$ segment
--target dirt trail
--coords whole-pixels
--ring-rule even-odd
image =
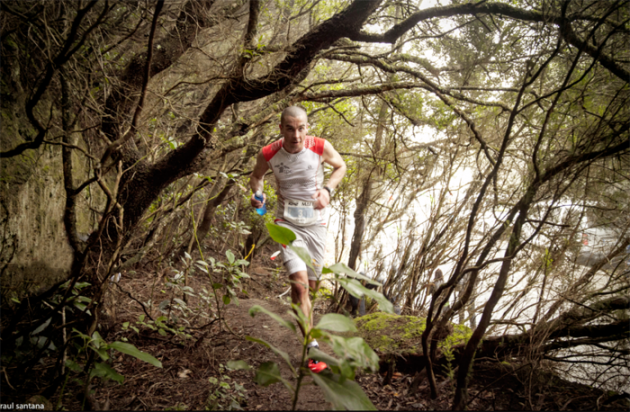
[[[295,322],[287,312],[290,308],[289,304],[284,304],[276,297],[267,299],[242,299],[239,306],[230,305],[226,313],[226,318],[237,334],[247,335],[261,339],[288,353],[294,367],[298,366],[301,358],[301,347],[297,335],[268,316],[259,312],[255,317],[251,317],[248,312],[252,306],[258,305],[281,316],[286,320]],[[253,383],[250,378],[248,383],[244,384],[249,394],[248,409],[291,409],[291,394],[280,382],[265,388]],[[278,363],[282,376],[295,386],[295,381],[292,377],[290,370],[282,358],[263,346],[248,341],[230,350],[231,359],[241,359],[256,367],[261,363],[271,361]],[[301,410],[327,410],[331,407],[325,400],[321,391],[317,386],[310,384],[301,388],[297,408]],[[302,383],[311,383],[313,379],[306,377]],[[322,345],[324,351],[329,352],[326,347]],[[319,320],[316,314],[315,323]]]

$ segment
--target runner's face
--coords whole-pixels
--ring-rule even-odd
[[[308,129],[308,123],[305,115],[297,117],[289,117],[288,115],[280,125],[281,134],[284,136],[284,147],[287,152],[292,153],[299,153],[304,147],[304,143]]]

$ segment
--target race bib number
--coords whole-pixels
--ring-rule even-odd
[[[298,226],[309,226],[317,223],[318,215],[313,206],[313,202],[310,201],[294,200],[289,199],[284,202],[284,219]]]

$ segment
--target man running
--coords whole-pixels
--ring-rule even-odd
[[[293,231],[297,237],[293,244],[307,249],[313,260],[314,272],[289,248],[283,245],[281,255],[291,283],[291,298],[309,318],[309,327],[312,327],[311,304],[309,296],[309,288],[316,292],[323,265],[327,231],[328,211],[327,207],[335,189],[345,175],[346,165],[340,155],[329,142],[317,137],[307,135],[309,125],[306,112],[301,108],[293,106],[285,109],[281,115],[280,130],[283,138],[263,148],[257,157],[256,164],[250,178],[250,186],[254,193],[251,198],[251,205],[255,208],[261,208],[264,202],[255,199],[255,193],[263,190],[264,175],[271,167],[277,182],[278,206],[276,212],[276,223]],[[327,367],[325,363],[309,359],[308,368],[317,374]],[[334,168],[327,183],[324,184],[323,161]],[[308,345],[308,349],[318,346],[317,340],[312,340]]]

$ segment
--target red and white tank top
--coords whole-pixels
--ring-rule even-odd
[[[279,140],[266,146],[261,150],[269,166],[273,171],[278,187],[277,193],[278,197],[278,206],[276,210],[276,219],[284,220],[285,200],[314,201],[312,197],[318,189],[323,188],[324,175],[323,170],[323,153],[325,140],[314,136],[306,136],[303,150],[293,154],[286,151],[283,147],[284,139]],[[314,211],[319,214],[317,223],[326,225],[327,219],[328,207]]]

